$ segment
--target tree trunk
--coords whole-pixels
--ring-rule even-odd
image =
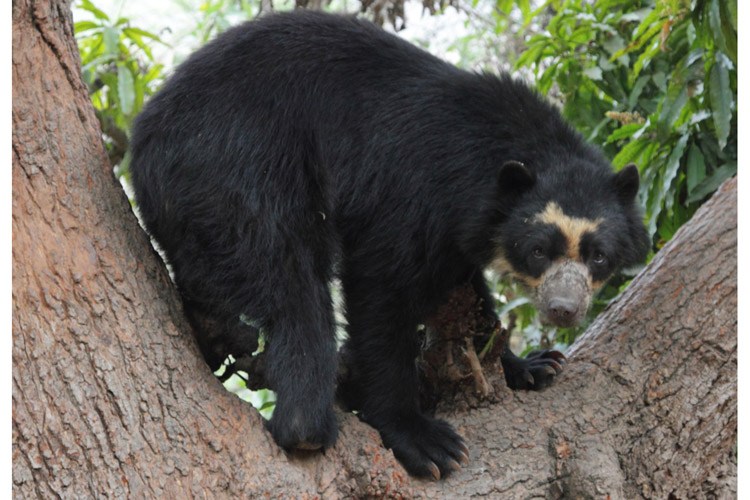
[[[464,497],[489,494],[506,497],[668,498],[725,497],[736,492],[736,180],[724,185],[574,346],[567,369],[552,388],[541,393],[511,392],[503,386],[500,372],[491,374],[495,402],[477,402],[461,392],[447,396],[439,408],[466,438],[471,450],[470,465],[442,482],[411,480],[372,430],[352,415],[339,414],[341,430],[338,444],[324,455],[287,455],[276,447],[255,410],[222,388],[200,357],[163,264],[151,248],[107,162],[98,125],[81,79],[69,5],[64,1],[16,0],[13,5],[13,480],[15,497],[253,497],[262,495],[330,498],[372,496]]]

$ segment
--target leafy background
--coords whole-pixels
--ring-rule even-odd
[[[603,147],[617,169],[633,161],[642,174],[639,198],[653,243],[652,253],[662,247],[723,181],[737,173],[737,0],[599,0],[590,2],[549,0],[424,0],[420,3],[403,0],[384,2],[335,0],[326,3],[297,0],[297,4],[337,11],[358,11],[415,43],[468,70],[511,71],[533,83],[541,92],[558,103],[567,119],[593,143]],[[74,10],[76,35],[80,50],[83,75],[91,96],[115,172],[128,191],[128,137],[133,118],[168,75],[169,70],[195,48],[232,25],[256,16],[264,9],[286,10],[295,7],[290,1],[248,0],[175,0],[167,5],[170,17],[151,19],[152,31],[137,27],[151,8],[144,1],[131,17],[121,15],[124,3],[77,1]],[[513,331],[512,344],[516,352],[551,346],[565,350],[603,308],[620,293],[638,269],[629,269],[611,279],[596,297],[586,323],[579,328],[557,329],[541,325],[535,309],[517,286],[491,275],[501,321]],[[224,384],[269,415],[273,408],[273,394],[269,391],[248,392],[241,377],[232,376]]]

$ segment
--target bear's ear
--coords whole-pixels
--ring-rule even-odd
[[[639,186],[639,174],[637,166],[635,164],[631,163],[622,168],[614,177],[615,188],[620,199],[624,202],[629,203],[633,201],[638,192]]]
[[[500,168],[498,175],[498,182],[500,190],[507,193],[512,192],[519,194],[526,191],[533,186],[536,180],[535,175],[521,162],[511,160],[504,163]]]

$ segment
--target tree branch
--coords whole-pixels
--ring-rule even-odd
[[[19,0],[13,3],[13,492],[15,497],[196,497],[323,496],[327,498],[422,496],[468,497],[472,495],[568,497],[727,497],[736,491],[736,201],[736,180],[726,183],[577,343],[566,371],[552,388],[539,393],[511,392],[505,386],[500,368],[482,368],[494,394],[489,400],[474,396],[470,378],[467,389],[445,391],[438,409],[465,436],[471,450],[470,464],[443,482],[412,481],[380,442],[377,432],[350,414],[340,413],[340,439],[324,454],[286,454],[274,444],[256,410],[223,389],[201,358],[165,268],[140,227],[106,160],[97,121],[78,73],[69,7],[64,0]]]

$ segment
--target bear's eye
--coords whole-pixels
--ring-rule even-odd
[[[600,266],[604,266],[607,262],[607,258],[602,252],[598,251],[593,254],[592,261],[595,265]]]
[[[533,258],[537,259],[541,259],[545,258],[545,255],[543,251],[540,247],[537,247],[533,249],[531,254]]]

